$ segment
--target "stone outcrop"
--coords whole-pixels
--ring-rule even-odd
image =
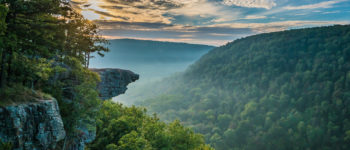
[[[87,143],[91,143],[96,137],[96,126],[95,119],[93,122],[89,121],[86,121],[80,120],[80,127],[76,130],[79,131],[81,133],[79,137],[78,138],[76,137],[72,139],[69,139],[70,143],[66,148],[68,150],[84,150]]]
[[[8,142],[12,143],[15,150],[33,150],[31,149],[41,150],[54,149],[58,141],[62,140],[65,136],[65,132],[62,120],[59,111],[58,105],[56,100],[44,100],[42,101],[34,102],[4,107],[0,107],[0,137],[3,142]]]
[[[101,99],[104,100],[110,99],[121,94],[124,94],[127,89],[127,85],[130,83],[134,82],[139,79],[139,75],[132,72],[133,71],[118,69],[105,68],[103,69],[90,69],[95,72],[96,72],[100,75],[101,81],[98,86],[98,91],[99,89]]]
[[[58,105],[56,100],[45,100],[41,101],[33,102],[3,107],[0,107],[0,139],[4,142],[8,142],[12,143],[15,150],[47,150],[54,149],[57,143],[65,138],[65,132],[62,120],[59,111]],[[101,99],[106,100],[124,93],[127,89],[127,85],[139,79],[139,75],[127,70],[117,69],[108,69],[90,69],[95,72],[96,72],[100,75],[101,81],[98,85],[98,91],[99,89]],[[92,126],[95,126],[94,121],[86,121],[80,120],[82,125],[79,129],[83,133],[79,138],[71,139],[70,144],[66,148],[70,150],[84,150],[85,144],[94,141],[96,134],[96,130],[91,130]],[[52,82],[69,77],[69,67],[66,72],[62,74],[59,74],[52,79]]]
[[[103,100],[107,100],[112,98],[121,94],[124,94],[127,89],[127,85],[130,83],[134,82],[139,79],[139,75],[136,74],[130,71],[126,70],[118,69],[107,68],[103,69],[89,69],[99,74],[100,76],[101,81],[98,85],[98,89],[100,94],[100,98]],[[72,139],[72,144],[71,144],[66,148],[69,150],[84,150],[85,148],[85,144],[92,142],[95,139],[96,135],[96,129],[92,130],[88,129],[95,125],[93,122],[85,121],[81,120],[80,122],[81,126],[78,130],[83,134],[78,138]],[[89,128],[86,126],[90,126]]]

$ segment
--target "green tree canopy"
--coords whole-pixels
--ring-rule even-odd
[[[219,150],[239,149],[244,150],[266,150],[273,149],[286,150],[315,149],[324,150],[333,149],[342,150],[349,149],[350,109],[350,71],[350,25],[338,25],[334,26],[294,30],[256,35],[236,40],[209,52],[182,74],[171,77],[150,86],[154,93],[162,93],[140,103],[152,112],[158,113],[162,120],[171,121],[175,118],[178,118],[197,132],[204,134],[206,141]]]

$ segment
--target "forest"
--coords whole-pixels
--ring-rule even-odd
[[[160,94],[145,100],[139,99],[138,104],[146,107],[151,112],[158,113],[160,119],[169,122],[177,118],[196,131],[203,134],[207,142],[217,150],[268,150],[272,149],[287,150],[315,149],[322,150],[343,150],[350,149],[350,25],[337,25],[333,26],[301,29],[261,34],[239,39],[211,51],[190,67],[186,71],[150,85],[143,94],[147,95],[150,88]]]
[[[60,0],[0,0],[0,107],[55,98],[58,102],[66,133],[65,139],[61,141],[57,148],[65,150],[75,139],[81,135],[78,128],[90,122],[97,125],[97,138],[87,149],[129,150],[142,149],[212,149],[206,145],[202,136],[185,127],[178,121],[168,124],[160,122],[156,115],[152,117],[148,116],[145,109],[133,107],[129,108],[125,107],[120,104],[100,100],[96,86],[100,79],[97,74],[89,70],[89,63],[93,52],[102,56],[110,50],[105,46],[109,42],[100,36],[98,27],[93,22],[86,19],[76,11],[72,7],[68,1]],[[0,149],[11,149],[11,143],[3,143],[0,138]]]

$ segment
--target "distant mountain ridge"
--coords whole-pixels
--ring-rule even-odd
[[[133,71],[141,75],[141,81],[144,76],[163,76],[168,75],[175,72],[182,71],[189,65],[200,58],[203,55],[215,47],[213,46],[194,44],[180,43],[169,42],[151,41],[146,40],[124,39],[116,39],[114,40],[110,40],[110,45],[108,45],[110,52],[106,53],[105,57],[95,56],[97,57],[91,60],[91,68],[118,68],[127,69]]]
[[[178,42],[164,41],[152,40],[138,39],[126,38],[122,38],[120,39],[111,39],[109,40],[110,42],[115,41],[123,41],[138,42],[156,43],[162,43],[167,44],[165,43],[176,44],[192,45],[204,46],[215,47],[217,46],[208,45],[204,44],[197,44],[182,42]]]
[[[114,40],[110,40],[110,46],[111,52],[107,55],[112,55],[122,60],[131,60],[135,62],[160,62],[165,63],[163,62],[186,61],[193,61],[193,59],[198,59],[197,57],[198,55],[206,52],[214,47],[214,46],[194,44],[182,43],[169,42],[157,41],[142,40],[130,39],[116,39]]]

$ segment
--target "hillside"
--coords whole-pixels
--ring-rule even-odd
[[[334,149],[338,150],[350,148],[350,35],[350,25],[292,30],[258,35],[237,40],[226,45],[216,48],[208,53],[183,73],[166,79],[148,87],[159,91],[153,93],[161,93],[138,104],[148,107],[151,112],[158,113],[161,119],[169,121],[178,118],[197,132],[204,134],[207,141],[218,150],[238,149],[243,150],[267,150],[271,149],[288,150],[313,149]]]

